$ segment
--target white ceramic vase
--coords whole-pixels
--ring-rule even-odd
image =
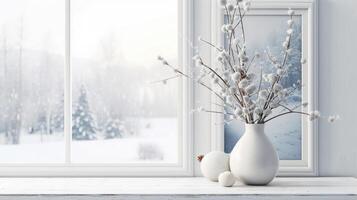
[[[265,134],[264,129],[264,124],[245,124],[245,132],[233,149],[231,153],[230,160],[230,167],[231,171],[235,177],[239,178],[243,183],[250,185],[265,185],[272,181],[276,175],[279,167],[279,161],[277,153],[274,147],[268,138]]]

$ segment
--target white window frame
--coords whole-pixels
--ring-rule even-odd
[[[72,138],[71,129],[71,105],[72,99],[71,78],[70,25],[71,20],[70,11],[70,0],[65,0],[65,79],[65,83],[64,87],[65,95],[65,125],[64,129],[65,133],[65,163],[57,164],[0,164],[0,176],[193,176],[193,148],[192,119],[190,111],[192,109],[193,95],[192,81],[184,78],[179,80],[179,97],[180,97],[178,109],[179,133],[178,141],[179,145],[178,152],[178,163],[172,164],[147,163],[143,164],[84,164],[70,163],[71,150],[70,146]],[[193,1],[187,0],[177,0],[178,4],[178,22],[179,26],[178,49],[179,65],[184,72],[188,72],[188,68],[191,64],[192,50],[188,41],[192,41],[193,21]]]
[[[307,82],[308,83],[303,91],[303,95],[309,103],[308,110],[315,110],[318,108],[317,101],[318,88],[317,86],[318,80],[317,39],[317,0],[253,0],[250,14],[255,15],[277,15],[286,14],[289,8],[295,10],[296,14],[302,16],[303,30],[303,57],[307,59],[307,63],[304,67],[303,80],[303,84]],[[280,164],[278,176],[314,176],[318,175],[318,161],[317,152],[318,130],[317,121],[304,120],[302,124],[303,129],[302,142],[302,160],[280,160],[279,164]],[[211,41],[215,44],[223,44],[223,35],[220,28],[223,23],[224,10],[221,7],[217,1],[213,0],[212,6],[211,23]],[[219,115],[212,115],[211,118],[212,129],[211,134],[211,146],[212,150],[218,150],[223,151],[224,147],[224,126],[223,117]],[[210,101],[214,102],[218,102],[217,97],[213,94]],[[220,110],[221,108],[217,106],[212,106],[211,110]],[[211,63],[214,63],[215,56],[211,57]],[[210,55],[215,55],[212,51]]]

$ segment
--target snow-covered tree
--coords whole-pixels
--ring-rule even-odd
[[[4,44],[3,49],[4,69],[5,79],[10,79],[6,83],[6,87],[8,87],[5,92],[5,97],[7,101],[7,104],[5,112],[8,112],[4,115],[6,115],[5,135],[7,144],[19,144],[20,142],[21,127],[23,123],[22,119],[23,115],[22,111],[23,109],[22,101],[23,89],[23,59],[23,55],[24,47],[23,49],[24,32],[24,28],[23,19],[21,18],[20,26],[18,31],[19,35],[18,47],[16,49],[16,55],[15,62],[9,63],[8,54],[9,49],[6,43],[6,35],[4,35]],[[13,65],[12,72],[16,72],[9,75],[9,67]]]
[[[123,135],[125,132],[124,126],[122,122],[117,119],[110,119],[106,125],[105,130],[105,137],[106,139],[119,138],[123,137]]]
[[[51,124],[51,129],[54,131],[59,132],[63,131],[64,127],[64,96],[62,93],[62,95],[58,102],[56,106],[55,111],[52,117]]]
[[[78,100],[74,108],[74,111],[72,115],[72,123],[73,121],[72,130],[72,135],[73,139],[78,140],[91,140],[96,139],[96,132],[94,118],[90,110],[88,100],[86,88],[82,85],[80,88],[80,92],[79,95]]]

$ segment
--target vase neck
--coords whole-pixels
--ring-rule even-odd
[[[248,132],[259,133],[264,134],[264,124],[245,124],[245,132],[248,133]]]

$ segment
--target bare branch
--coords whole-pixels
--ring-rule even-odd
[[[180,75],[177,75],[163,79],[151,82],[149,83],[152,84],[161,83],[165,83],[166,81],[180,77],[182,77]]]
[[[299,114],[308,115],[309,117],[310,114],[305,112],[295,111],[289,111],[287,112],[286,112],[279,114],[264,121],[264,123],[271,121],[271,120],[284,115],[289,114],[296,113],[294,114]]]
[[[207,44],[212,47],[221,52],[222,51],[224,50],[220,48],[208,41],[201,38],[200,37],[200,41],[201,41]]]
[[[245,32],[243,23],[242,18],[243,20],[242,16],[241,9],[239,6],[238,9],[240,17],[240,21],[242,32],[242,36],[245,44],[246,41],[245,36]]]

